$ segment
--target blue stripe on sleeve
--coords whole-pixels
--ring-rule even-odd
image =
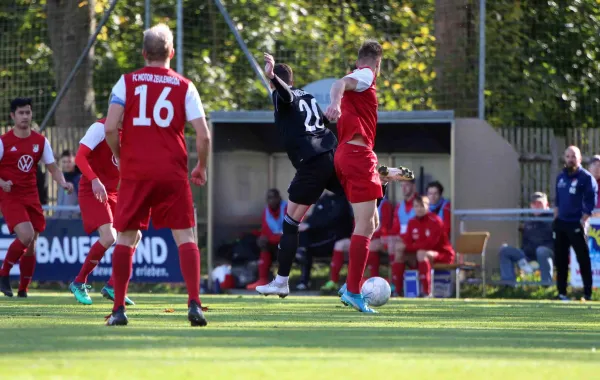
[[[113,95],[110,101],[110,104],[116,104],[120,105],[124,107],[125,105],[125,101],[114,95]]]

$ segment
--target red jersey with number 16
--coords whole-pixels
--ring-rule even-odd
[[[117,162],[112,152],[105,139],[105,134],[104,127],[105,119],[101,119],[90,126],[88,130],[79,143],[86,146],[91,150],[87,158],[89,165],[97,177],[105,187],[107,192],[116,192],[119,179],[119,171]],[[91,180],[84,174],[81,178],[80,183],[79,192],[93,194]]]
[[[369,67],[363,67],[356,70],[346,76],[357,80],[357,86],[355,90],[345,92],[341,102],[341,115],[337,125],[339,141],[339,145],[346,143],[354,138],[355,135],[361,135],[370,150],[374,147],[376,132],[378,103],[375,85],[376,82],[374,73]]]
[[[120,160],[121,179],[142,180],[157,179],[166,180],[187,179],[188,173],[187,163],[188,158],[184,134],[185,122],[205,116],[197,90],[191,81],[170,69],[155,67],[145,67],[134,72],[123,75],[113,89],[112,103],[120,104],[125,107],[123,121]]]

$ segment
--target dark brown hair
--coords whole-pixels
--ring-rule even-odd
[[[276,75],[282,80],[289,85],[291,85],[293,81],[293,72],[290,66],[286,64],[279,63],[274,65],[274,74]]]
[[[365,58],[370,59],[376,60],[382,57],[383,51],[381,44],[374,40],[368,40],[363,43],[358,52],[358,60],[365,59]]]

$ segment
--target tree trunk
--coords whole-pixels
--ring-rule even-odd
[[[465,117],[473,117],[477,115],[478,98],[477,93],[477,81],[478,35],[475,30],[475,19],[477,8],[472,5],[473,0],[436,0],[434,27],[435,27],[436,47],[435,69],[436,77],[436,103],[437,109],[450,110],[455,110],[456,116]]]
[[[53,52],[53,63],[57,89],[57,93],[62,87],[96,27],[95,14],[95,0],[47,0],[47,20],[50,45]],[[92,48],[83,62],[69,88],[59,105],[54,116],[55,125],[61,127],[88,127],[96,118],[94,93],[93,88],[93,73],[94,49]]]

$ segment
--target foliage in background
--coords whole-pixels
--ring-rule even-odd
[[[378,85],[382,110],[405,110],[440,109],[452,104],[458,115],[475,116],[472,99],[477,69],[478,0],[353,1],[345,0],[227,0],[225,4],[237,28],[260,65],[263,50],[274,53],[277,59],[291,64],[295,70],[296,82],[300,86],[325,77],[340,77],[353,67],[357,46],[366,38],[376,38],[384,44],[384,59]],[[487,1],[486,117],[494,126],[551,127],[559,132],[570,127],[596,127],[600,104],[599,62],[600,0],[579,0],[536,2],[530,0],[510,1]],[[195,81],[208,110],[270,109],[270,105],[265,91],[212,0],[184,0],[184,73]],[[8,122],[8,99],[18,95],[34,96],[37,119],[41,120],[56,93],[46,22],[45,0],[18,0],[0,5],[0,111]],[[144,0],[120,1],[95,45],[94,86],[98,117],[104,112],[111,87],[121,74],[142,65],[141,36],[144,26]],[[176,0],[157,1],[152,0],[152,22],[165,22],[176,29]],[[443,35],[458,29],[454,50],[443,54],[444,62],[435,61]],[[96,0],[97,20],[108,5],[108,0]],[[445,74],[443,82],[437,77],[440,72]]]

